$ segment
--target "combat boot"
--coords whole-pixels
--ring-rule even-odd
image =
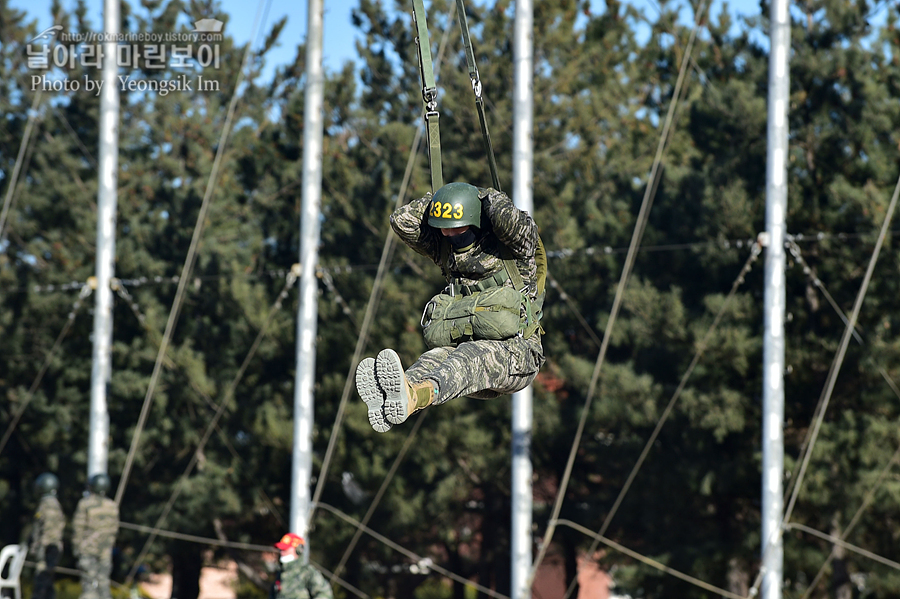
[[[407,379],[400,359],[397,353],[391,349],[385,349],[379,353],[376,359],[375,370],[377,382],[384,393],[384,414],[389,423],[398,424],[405,422],[411,414],[432,404],[435,398],[434,385],[428,380],[414,384],[410,384]]]
[[[372,358],[365,358],[357,366],[355,379],[358,392],[361,398],[367,405],[369,422],[375,431],[383,433],[391,429],[392,424],[385,419],[385,394],[378,383],[375,374],[376,359]]]

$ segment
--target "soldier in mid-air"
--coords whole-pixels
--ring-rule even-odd
[[[110,485],[110,478],[105,474],[94,474],[89,480],[86,494],[78,503],[73,519],[73,550],[81,572],[82,592],[79,599],[111,599],[110,584],[110,575],[112,568],[112,552],[119,525],[119,514],[118,505],[106,495]]]
[[[35,570],[33,599],[55,599],[54,583],[55,569],[62,551],[63,536],[66,520],[56,495],[59,485],[58,477],[51,473],[42,473],[35,481],[35,491],[40,497],[39,504],[34,517],[31,534],[30,551],[37,563]]]
[[[398,353],[386,348],[375,357],[362,360],[356,370],[356,387],[368,410],[369,423],[377,432],[386,432],[392,425],[404,422],[413,412],[463,396],[490,399],[522,390],[532,382],[544,361],[539,321],[542,313],[546,260],[535,223],[529,214],[518,209],[505,193],[492,189],[481,189],[467,183],[458,182],[445,185],[438,190],[397,209],[390,218],[393,231],[415,251],[433,260],[443,270],[449,285],[428,303],[421,321],[428,350],[405,372]]]

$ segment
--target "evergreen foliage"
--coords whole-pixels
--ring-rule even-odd
[[[540,542],[556,499],[667,110],[678,103],[647,230],[584,431],[560,517],[599,531],[720,308],[723,318],[604,536],[657,561],[743,596],[759,570],[762,310],[763,260],[757,260],[727,305],[726,298],[764,225],[769,6],[737,28],[726,13],[703,15],[682,97],[672,96],[691,28],[679,15],[701,8],[663,1],[652,15],[616,1],[547,0],[535,3],[534,216],[550,256],[551,283],[543,321],[548,361],[536,381],[534,402],[535,542]],[[109,470],[115,491],[134,435],[167,320],[234,93],[239,98],[196,262],[121,504],[122,521],[171,531],[267,546],[285,532],[290,503],[296,290],[276,304],[298,254],[305,75],[305,47],[270,80],[262,75],[271,46],[286,42],[283,21],[271,25],[238,85],[245,48],[235,43],[218,3],[156,0],[122,5],[122,32],[187,31],[185,22],[213,16],[226,22],[219,68],[191,72],[220,82],[217,91],[121,92],[116,273],[134,303],[116,298],[111,385]],[[402,246],[393,250],[380,297],[370,298],[394,206],[429,191],[428,156],[420,144],[406,197],[399,197],[422,108],[411,11],[407,1],[360,0],[354,14],[359,62],[327,74],[315,397],[314,472],[320,472],[331,435],[337,435],[320,502],[361,521],[413,428],[413,421],[382,435],[372,431],[353,389],[339,428],[334,428],[368,302],[377,302],[365,354],[393,346],[408,365],[425,349],[418,323],[423,303],[444,284],[438,268]],[[788,225],[798,250],[787,271],[786,488],[790,492],[844,324],[824,293],[850,312],[898,176],[900,69],[897,7],[842,0],[793,2]],[[30,387],[95,267],[99,98],[89,93],[43,92],[0,246],[0,430],[28,403],[0,458],[0,542],[24,538],[37,500],[30,487],[38,473],[57,472],[63,508],[71,514],[85,482],[90,393],[92,296],[84,299],[34,395]],[[424,558],[502,594],[509,594],[510,402],[460,399],[422,413],[421,429],[369,522],[370,528]],[[897,551],[900,492],[896,464],[880,479],[900,441],[898,398],[898,262],[890,235],[875,272],[858,324],[861,342],[850,345],[791,520],[831,535],[855,524],[845,541],[891,559]],[[437,65],[445,181],[491,182],[451,1],[435,0],[427,5],[433,49],[450,26],[446,60]],[[512,1],[466,3],[502,184],[512,189]],[[39,32],[31,17],[0,1],[0,198],[7,193],[35,91],[25,46]],[[462,584],[412,570],[410,560],[370,535],[362,536],[340,576],[372,597],[469,597]],[[263,587],[267,572],[260,554],[216,549],[158,537],[140,565],[147,533],[120,530],[118,582],[140,566],[156,572],[171,567],[179,599],[196,598],[198,571],[205,561],[227,555],[249,565]],[[709,593],[602,546],[592,556],[633,598],[710,597]],[[884,565],[845,550],[809,596],[824,599],[853,581],[862,597],[900,596],[900,575]],[[793,528],[785,533],[785,597],[801,597],[835,546]],[[339,564],[356,530],[330,508],[318,507],[309,536],[313,560],[331,570]],[[561,525],[550,553],[571,580],[592,539]],[[97,32],[82,1],[70,12],[54,1],[53,18],[72,32]],[[183,475],[221,402],[225,412],[188,477]],[[173,79],[184,72],[172,67],[121,74],[144,79]],[[99,79],[98,69],[76,65],[53,76]],[[240,367],[270,315],[267,331],[244,372]],[[347,472],[366,500],[341,488]]]

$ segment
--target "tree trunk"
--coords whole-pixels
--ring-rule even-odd
[[[170,547],[170,554],[172,558],[172,586],[171,599],[196,599],[199,595],[199,580],[203,563],[202,553],[198,547],[194,544],[182,542],[175,542]]]
[[[833,546],[832,587],[833,595],[834,599],[852,599],[852,588],[845,558],[846,550],[840,545]],[[841,533],[839,522],[839,516],[836,514],[832,521],[832,529],[831,534],[836,537],[839,537]]]

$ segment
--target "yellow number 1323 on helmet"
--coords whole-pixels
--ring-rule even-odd
[[[468,226],[480,227],[481,215],[481,203],[477,187],[463,182],[455,182],[444,185],[433,195],[432,200],[428,213],[428,224],[433,227],[441,229]]]

